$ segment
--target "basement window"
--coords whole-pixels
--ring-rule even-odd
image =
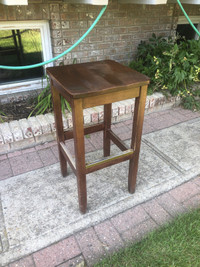
[[[182,37],[180,38],[185,38],[186,40],[190,40],[194,39],[197,40],[199,39],[199,35],[197,34],[193,28],[189,23],[185,17],[180,17],[178,23],[176,32],[178,36]],[[191,16],[190,18],[196,28],[200,31],[200,19],[199,17]]]
[[[0,22],[0,59],[1,65],[13,66],[19,66],[30,65],[42,62],[47,60],[51,58],[52,56],[50,41],[49,24],[45,21],[25,21],[21,22]],[[37,89],[40,83],[41,85],[41,78],[45,76],[45,71],[44,66],[25,70],[8,70],[0,69],[0,92],[9,90],[13,92],[12,90],[18,91],[25,91],[31,89]]]
[[[198,35],[197,34],[194,30],[190,24],[182,24],[178,25],[177,29],[177,33],[180,37],[184,37],[187,40],[198,39]],[[198,24],[194,24],[194,25],[197,29],[199,25]]]

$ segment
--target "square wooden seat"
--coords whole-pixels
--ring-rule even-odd
[[[138,166],[139,155],[143,122],[146,98],[147,89],[149,82],[148,77],[133,70],[114,61],[108,60],[103,61],[46,68],[51,81],[51,87],[53,99],[55,120],[61,170],[63,176],[67,176],[67,161],[77,177],[79,204],[80,211],[85,214],[87,207],[87,199],[86,174],[90,173],[95,171],[121,162],[126,160],[130,160],[129,166],[128,189],[130,193],[134,193],[135,189]],[[127,147],[124,142],[119,139],[111,129],[112,103],[131,98],[136,98],[135,104],[133,124],[131,147]],[[96,132],[103,131],[103,143],[104,159],[100,161],[96,161],[88,164],[85,161],[85,154],[84,135]],[[100,105],[104,105],[104,121],[100,123],[84,128],[83,115],[83,109]],[[63,128],[60,97],[62,95],[68,101],[72,109],[73,129],[65,132]],[[74,137],[75,161],[69,152],[64,141]],[[110,147],[111,139],[123,152],[112,157],[110,155]]]

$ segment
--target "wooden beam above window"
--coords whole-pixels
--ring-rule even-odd
[[[19,5],[28,5],[28,0],[0,0],[0,4],[9,5],[16,5],[14,6]]]

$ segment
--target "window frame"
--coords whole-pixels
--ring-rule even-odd
[[[0,0],[0,3],[4,5],[16,5],[14,6],[19,5],[28,5],[28,0]]]
[[[40,29],[42,46],[42,52],[43,62],[52,58],[52,52],[50,34],[49,21],[45,20],[42,20],[38,21],[12,21],[0,22],[0,30],[25,29]],[[0,85],[0,95],[2,95],[14,93],[18,93],[28,91],[41,89],[42,85],[42,78],[36,78],[31,80],[24,80],[17,82],[13,82]],[[53,66],[53,62],[48,64],[44,66],[52,66]],[[46,73],[45,67],[44,68],[44,73]]]

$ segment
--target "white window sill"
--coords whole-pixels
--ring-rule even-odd
[[[40,78],[38,79],[21,82],[13,83],[8,84],[0,85],[0,96],[3,95],[7,95],[15,93],[20,93],[28,91],[37,90],[44,88],[46,85],[46,81],[43,81],[43,85],[42,83],[42,79]]]
[[[0,0],[0,4],[9,5],[28,5],[28,0]]]

